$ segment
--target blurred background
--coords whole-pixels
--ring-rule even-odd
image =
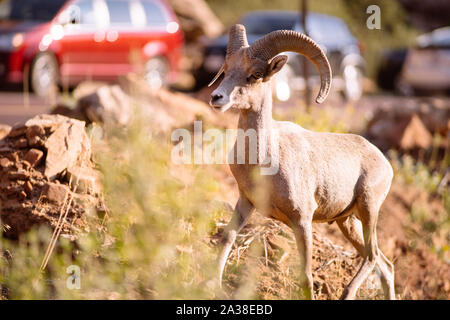
[[[319,87],[319,79],[313,66],[298,54],[288,53],[289,61],[273,80],[274,118],[293,121],[310,130],[357,133],[366,137],[386,154],[395,170],[396,177],[390,194],[383,207],[379,230],[381,246],[388,257],[393,259],[397,270],[396,287],[401,299],[450,299],[450,202],[449,198],[450,60],[450,0],[204,0],[0,0],[0,140],[0,154],[9,159],[3,163],[5,172],[14,168],[8,161],[21,168],[21,157],[32,145],[22,126],[25,121],[39,114],[58,114],[85,121],[92,139],[94,157],[105,178],[102,185],[111,221],[108,233],[94,222],[106,244],[92,241],[84,247],[85,270],[91,270],[92,279],[85,286],[96,290],[75,295],[61,287],[28,289],[27,282],[35,277],[29,261],[16,254],[18,269],[3,277],[4,297],[62,298],[159,298],[299,298],[295,276],[295,248],[287,249],[285,244],[293,240],[290,232],[275,222],[258,221],[259,229],[246,229],[232,255],[224,293],[212,290],[203,271],[211,269],[212,251],[217,242],[216,236],[230,216],[229,208],[237,199],[237,188],[226,166],[207,168],[171,166],[167,144],[171,130],[182,127],[192,130],[193,120],[204,120],[204,127],[235,128],[238,114],[232,111],[224,115],[212,113],[207,104],[210,94],[220,81],[210,88],[206,87],[224,62],[229,26],[239,22],[245,26],[250,43],[274,30],[287,29],[306,33],[326,51],[333,73],[332,93],[321,106],[311,102]],[[332,225],[330,231],[318,226],[314,242],[323,250],[314,257],[318,298],[334,300],[360,261],[346,252],[351,249]],[[21,192],[26,184],[5,175],[0,178],[0,198],[13,207],[0,207],[3,219],[13,216],[11,212],[28,212],[22,217],[8,220],[12,228],[5,229],[8,238],[16,239],[22,231],[44,221],[54,229],[60,207],[40,207],[38,191],[49,180],[30,180],[34,187]],[[263,280],[251,288],[237,280],[254,273],[243,268],[241,253],[251,247],[250,243],[258,243],[265,248],[265,256],[254,254],[259,275]],[[380,29],[369,29],[366,22],[374,12],[366,13],[371,4],[380,7]],[[110,274],[98,274],[99,262],[90,256],[91,251],[103,252]],[[42,249],[18,247],[11,243],[13,249],[40,262]],[[380,298],[380,287],[367,285],[359,298]],[[146,140],[148,130],[163,135],[155,144]],[[67,169],[55,179],[71,188]],[[220,199],[225,205],[211,211],[211,199]],[[142,271],[142,264],[152,265],[157,274]],[[45,217],[34,213],[37,207],[47,212]],[[46,157],[52,146],[40,146]],[[115,243],[129,243],[129,252]],[[178,233],[165,239],[175,225]],[[68,217],[86,213],[74,210]],[[41,234],[41,242],[47,244],[46,234]],[[76,232],[66,229],[69,239]],[[53,131],[44,129],[41,138]],[[20,272],[25,272],[27,281],[22,280]],[[325,237],[340,245],[334,247]],[[162,267],[161,255],[168,264]]]
[[[84,80],[113,81],[131,72],[139,73],[154,87],[166,86],[186,92],[196,92],[198,97],[206,100],[209,91],[204,88],[222,64],[227,43],[226,31],[233,23],[243,23],[246,27],[250,43],[273,30],[290,29],[306,33],[319,43],[326,52],[331,63],[334,77],[333,89],[342,99],[341,103],[357,102],[366,94],[388,94],[398,96],[447,96],[449,91],[449,4],[445,1],[435,0],[424,3],[413,0],[385,1],[294,1],[282,0],[274,1],[252,0],[236,5],[230,1],[200,0],[135,1],[109,0],[50,1],[42,0],[0,0],[0,77],[3,95],[2,105],[20,105],[21,95],[12,92],[25,91],[29,102],[36,105],[36,110],[43,110],[44,105],[53,104],[61,93],[69,91]],[[290,54],[289,63],[277,77],[274,86],[274,95],[280,102],[305,95],[303,102],[309,105],[311,88],[317,88],[318,80],[314,68],[308,66],[298,54]],[[380,29],[370,29],[365,25],[370,15],[365,11],[373,3],[381,8]],[[11,123],[20,118],[3,107],[0,116],[3,122]],[[54,99],[49,102],[37,97]]]

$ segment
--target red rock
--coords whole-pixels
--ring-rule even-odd
[[[27,139],[30,139],[36,136],[37,136],[41,137],[45,135],[45,131],[41,126],[37,125],[31,125],[33,126],[29,126],[26,131],[26,135]]]
[[[2,203],[4,209],[8,209],[17,210],[23,208],[24,206],[22,202],[19,202],[15,199],[8,199]]]
[[[1,124],[0,125],[0,139],[2,139],[6,136],[7,136],[11,129],[11,127],[7,125]]]
[[[22,125],[21,126],[17,126],[12,128],[8,135],[10,137],[17,137],[21,135],[24,135],[27,129],[27,127]]]
[[[5,196],[6,194],[8,196],[16,193],[20,190],[16,187],[12,186],[8,186],[7,188],[6,186],[5,192]]]
[[[25,184],[25,190],[29,193],[27,194],[31,194],[32,190],[33,192],[33,187],[31,183],[29,182],[31,181],[27,181]]]
[[[65,185],[48,182],[44,186],[43,190],[43,194],[48,200],[57,204],[60,205],[64,204],[67,199],[68,195],[70,192],[69,188]]]
[[[35,136],[31,137],[31,138],[27,140],[29,145],[32,146],[42,146],[44,145],[44,141],[38,136]]]
[[[45,143],[47,153],[44,173],[49,179],[53,179],[61,172],[65,169],[76,165],[79,158],[83,156],[83,150],[88,147],[90,152],[90,142],[85,131],[85,123],[81,121],[64,117],[65,121],[61,122],[56,128],[54,132],[50,135]]]
[[[42,126],[36,124],[28,127],[26,131],[26,137],[29,145],[32,146],[40,146],[44,144],[43,140],[42,139],[45,135],[45,131]]]
[[[35,166],[39,165],[40,162],[43,157],[44,154],[43,151],[36,149],[32,148],[34,149],[30,149],[25,156],[24,159],[25,160],[29,162],[31,166],[35,167]]]
[[[415,114],[414,114],[405,129],[399,143],[400,147],[404,150],[408,150],[416,148],[427,149],[432,146],[432,136],[423,123],[419,117]]]
[[[85,212],[86,207],[99,206],[98,195],[78,194],[73,193],[69,185],[68,172],[70,168],[88,168],[84,173],[94,170],[91,158],[91,147],[89,138],[85,131],[85,124],[80,121],[57,115],[39,115],[27,121],[24,125],[14,127],[12,135],[0,140],[0,218],[4,232],[2,236],[16,238],[22,233],[27,231],[35,225],[44,224],[53,225],[55,217],[62,209],[68,200],[73,196],[83,197],[83,201],[75,202],[69,213],[69,220],[75,217],[82,217]],[[80,182],[77,192],[94,189],[91,177],[95,174],[83,175],[79,174],[77,178]],[[63,227],[63,233],[69,233],[76,232],[68,226],[74,221],[68,221]]]
[[[29,176],[28,172],[27,172],[23,170],[19,170],[17,171],[13,171],[8,173],[8,178],[11,180],[24,180],[28,178]]]
[[[450,105],[443,103],[437,103],[441,100],[432,99],[422,103],[413,103],[409,105],[398,106],[391,106],[390,108],[377,110],[368,124],[367,129],[368,138],[376,145],[384,151],[391,149],[400,149],[407,151],[418,149],[429,149],[432,145],[432,137],[437,134],[442,135],[444,144],[440,147],[445,148],[445,137],[448,136],[450,128]]]
[[[97,171],[90,168],[74,167],[76,168],[69,168],[67,171],[68,177],[71,182],[71,186],[74,191],[78,193],[86,193],[95,195],[96,194],[100,194],[101,190],[100,177]]]
[[[100,122],[110,120],[121,125],[125,125],[129,123],[132,113],[132,104],[133,102],[130,96],[125,93],[118,85],[108,86],[106,85],[101,87],[95,92],[79,99],[77,108],[92,122]]]
[[[27,160],[23,160],[22,163],[23,167],[26,169],[30,168],[31,166],[31,165]]]
[[[12,166],[13,163],[8,159],[6,158],[1,158],[0,161],[0,167],[7,168],[11,166]]]
[[[13,143],[15,148],[20,148],[18,149],[25,148],[28,146],[28,142],[27,139],[23,138],[21,138],[17,140]]]

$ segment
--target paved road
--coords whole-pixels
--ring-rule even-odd
[[[36,115],[48,112],[54,104],[51,101],[40,98],[33,94],[24,94],[20,89],[8,88],[6,92],[0,89],[0,124],[14,125],[15,123],[24,121]]]
[[[24,121],[38,114],[47,113],[56,103],[55,99],[52,100],[40,98],[33,94],[24,94],[20,88],[14,87],[0,87],[0,124],[14,125],[15,123]],[[355,104],[355,111],[357,111],[354,116],[357,118],[363,114],[372,113],[381,108],[401,108],[413,104],[424,102],[442,105],[450,108],[450,97],[437,98],[429,97],[425,98],[413,97],[401,97],[390,95],[378,95],[374,96],[368,95],[362,97],[362,99]],[[346,104],[336,95],[330,95],[327,101],[324,105],[331,105],[343,111]],[[209,91],[196,97],[205,101],[209,100]],[[288,106],[292,106],[293,102],[277,103],[278,107]]]

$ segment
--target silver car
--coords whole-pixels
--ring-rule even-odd
[[[347,100],[358,100],[362,94],[362,81],[365,63],[358,46],[358,41],[351,33],[343,20],[333,16],[310,12],[307,17],[307,27],[310,37],[316,41],[324,50],[330,62],[333,74],[333,88],[337,88]],[[246,28],[248,41],[250,44],[270,32],[282,29],[295,30],[303,33],[300,22],[300,14],[295,11],[253,11],[246,14],[240,21]],[[300,91],[304,89],[305,85],[301,64],[301,56],[295,53],[283,53],[289,56],[288,62],[274,78],[274,95],[278,100],[285,101],[289,99],[295,91]],[[208,83],[214,76],[222,65],[225,58],[226,47],[228,42],[228,35],[226,34],[207,44],[204,49],[204,61],[196,73],[197,84],[199,88]],[[312,87],[319,83],[319,79],[315,69],[311,65],[309,81]]]
[[[450,89],[450,27],[437,29],[430,33],[421,36],[417,38],[417,45],[412,49],[408,50],[397,84],[397,89],[402,93],[408,95],[412,94],[416,91],[445,91]]]
[[[363,76],[365,68],[365,62],[359,50],[358,40],[352,35],[344,21],[336,17],[315,13],[310,13],[307,18],[306,25],[310,37],[318,43],[326,53],[332,69],[333,75],[333,87],[343,94],[347,100],[356,101],[361,98],[363,91]],[[304,90],[305,84],[301,64],[302,56],[294,53],[288,53],[289,57],[289,61],[285,71],[284,79],[290,79],[289,87],[293,90]],[[315,68],[309,67],[310,76],[309,83],[310,87],[316,86],[320,85],[320,80]],[[303,33],[303,29],[298,21],[293,30]],[[276,85],[281,88],[281,84]]]

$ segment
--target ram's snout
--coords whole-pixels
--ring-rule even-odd
[[[221,112],[225,112],[231,105],[229,95],[219,86],[218,88],[214,90],[211,94],[210,104],[213,108],[218,109],[220,109]]]

